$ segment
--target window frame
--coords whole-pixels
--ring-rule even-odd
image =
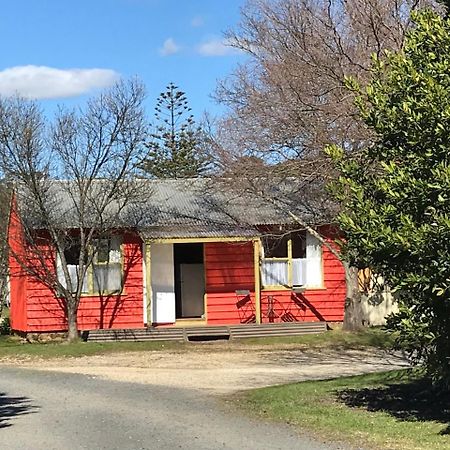
[[[125,293],[124,276],[124,248],[123,235],[111,235],[110,237],[104,238],[93,239],[92,243],[88,246],[89,257],[91,257],[91,262],[87,266],[86,275],[87,283],[87,290],[81,292],[81,297],[97,297],[113,295],[121,295]],[[120,241],[119,247],[120,255],[120,261],[112,264],[116,265],[120,265],[121,288],[116,290],[99,291],[94,289],[94,266],[98,266],[103,267],[108,266],[111,262],[96,262],[97,255],[95,253],[95,241],[100,240],[108,240],[108,247],[110,252],[110,243],[113,238],[118,238]],[[58,265],[60,268],[60,256],[57,254],[56,268],[56,272],[59,282],[61,283],[58,272]]]
[[[287,250],[287,257],[265,257],[265,253],[264,242],[261,247],[263,254],[261,260],[260,267],[260,271],[261,281],[263,280],[262,269],[262,265],[264,261],[287,262],[287,278],[288,284],[286,285],[279,284],[275,285],[263,285],[263,289],[272,289],[281,288],[290,289],[293,287],[292,282],[293,273],[292,272],[292,238],[290,237],[286,240]]]
[[[305,261],[305,264],[308,264],[307,245],[305,241],[305,258],[293,258],[292,255],[293,244],[292,239],[292,234],[296,232],[291,232],[290,235],[286,241],[287,247],[287,257],[265,257],[264,253],[265,251],[264,246],[264,242],[261,243],[262,254],[260,260],[260,265],[259,269],[262,290],[291,290],[298,287],[307,288],[305,289],[311,290],[318,289],[316,290],[325,289],[324,285],[323,248],[321,244],[321,281],[320,285],[308,285],[307,281],[302,285],[293,284],[293,259],[300,259]],[[263,284],[263,273],[262,273],[264,261],[272,261],[287,262],[287,278],[288,284],[286,285],[282,284],[268,285]],[[308,231],[304,229],[305,233],[304,239],[307,240]]]

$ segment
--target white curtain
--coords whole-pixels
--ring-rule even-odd
[[[309,233],[306,233],[306,258],[292,258],[292,282],[293,286],[322,287],[323,283],[322,245],[320,241]],[[279,260],[263,259],[261,266],[262,282],[263,286],[289,286],[288,265],[288,261]]]
[[[122,269],[121,264],[114,264],[110,263],[103,265],[94,265],[93,272],[94,292],[100,292],[98,293],[109,292],[113,292],[120,291],[122,283]]]
[[[113,236],[111,239],[109,254],[109,262],[112,263],[121,263],[121,257],[122,259],[121,250],[121,245],[122,241],[120,236]]]
[[[263,286],[269,286],[288,285],[288,261],[263,260],[261,269],[262,275],[262,282]]]
[[[104,264],[94,264],[90,267],[92,268],[94,293],[111,292],[116,292],[121,290],[122,286],[122,262],[121,245],[122,241],[120,236],[113,236],[110,241],[109,250],[108,263]],[[78,277],[77,270],[79,265],[67,265],[73,289],[76,289]],[[58,279],[62,285],[66,287],[65,277],[62,269],[61,260],[58,254],[57,263],[57,273]],[[89,293],[88,274],[90,270],[87,270],[84,276],[82,287],[82,293]]]
[[[320,241],[307,232],[306,237],[306,286],[319,287],[323,285],[322,262],[322,245]]]
[[[71,281],[73,290],[76,290],[78,283],[78,265],[67,265],[67,267]],[[57,261],[57,273],[58,281],[65,287],[67,287],[66,282],[62,268],[61,260],[58,254]],[[88,274],[86,270],[82,284],[82,293],[88,292]]]
[[[108,262],[105,264],[93,264],[93,284],[94,292],[98,293],[115,292],[120,291],[122,287],[122,266],[121,261],[122,257],[121,252],[121,236],[112,236],[109,245],[109,249]]]
[[[302,258],[297,258],[292,260],[292,282],[294,286],[302,286],[306,284],[306,259]]]

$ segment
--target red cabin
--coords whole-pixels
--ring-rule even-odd
[[[160,180],[151,182],[153,191],[144,222],[138,227],[112,229],[109,237],[94,240],[96,256],[88,268],[83,284],[82,298],[78,311],[79,330],[141,328],[151,326],[189,326],[312,321],[343,321],[345,293],[344,267],[329,249],[336,236],[332,226],[324,224],[314,227],[327,244],[320,241],[272,206],[260,205],[241,197],[232,203],[232,211],[224,211],[224,206],[210,200],[201,189],[203,181],[195,181]],[[9,227],[11,328],[24,333],[63,331],[67,329],[67,321],[61,299],[33,273],[19,264],[17,255],[28,255],[27,242],[22,227],[21,206],[12,201]],[[43,254],[47,255],[46,269],[60,277],[60,269],[56,250],[43,238]],[[80,252],[73,244],[64,254],[69,270],[75,274]],[[46,230],[35,230],[45,236]],[[29,266],[34,266],[30,256]]]

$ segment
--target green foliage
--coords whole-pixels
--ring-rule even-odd
[[[437,1],[446,7],[446,12],[448,16],[448,12],[450,5],[450,0],[439,0]]]
[[[415,26],[407,37],[403,52],[386,54],[383,59],[373,58],[371,83],[363,90],[355,80],[347,80],[347,86],[355,91],[362,120],[374,134],[373,145],[369,145],[356,156],[348,158],[343,150],[334,147],[328,149],[328,153],[334,160],[342,175],[331,188],[344,207],[338,220],[346,236],[345,255],[350,263],[360,267],[370,267],[392,287],[400,303],[400,312],[389,320],[389,327],[399,332],[399,339],[417,363],[424,363],[433,380],[449,387],[450,371],[450,21],[427,10],[413,16]]]
[[[156,125],[150,141],[146,144],[149,150],[146,160],[143,165],[143,170],[156,178],[189,178],[202,175],[208,167],[208,160],[201,148],[202,133],[200,128],[195,126],[194,118],[190,111],[185,93],[181,91],[171,82],[167,87],[165,92],[162,92],[158,98],[155,110]]]
[[[0,318],[0,335],[10,335],[11,333],[10,321],[9,317],[3,317],[5,318]]]

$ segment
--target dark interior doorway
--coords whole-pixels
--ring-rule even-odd
[[[200,318],[204,316],[204,301],[205,285],[204,268],[203,243],[189,243],[187,244],[174,244],[175,285],[176,315],[176,319],[196,318]]]

